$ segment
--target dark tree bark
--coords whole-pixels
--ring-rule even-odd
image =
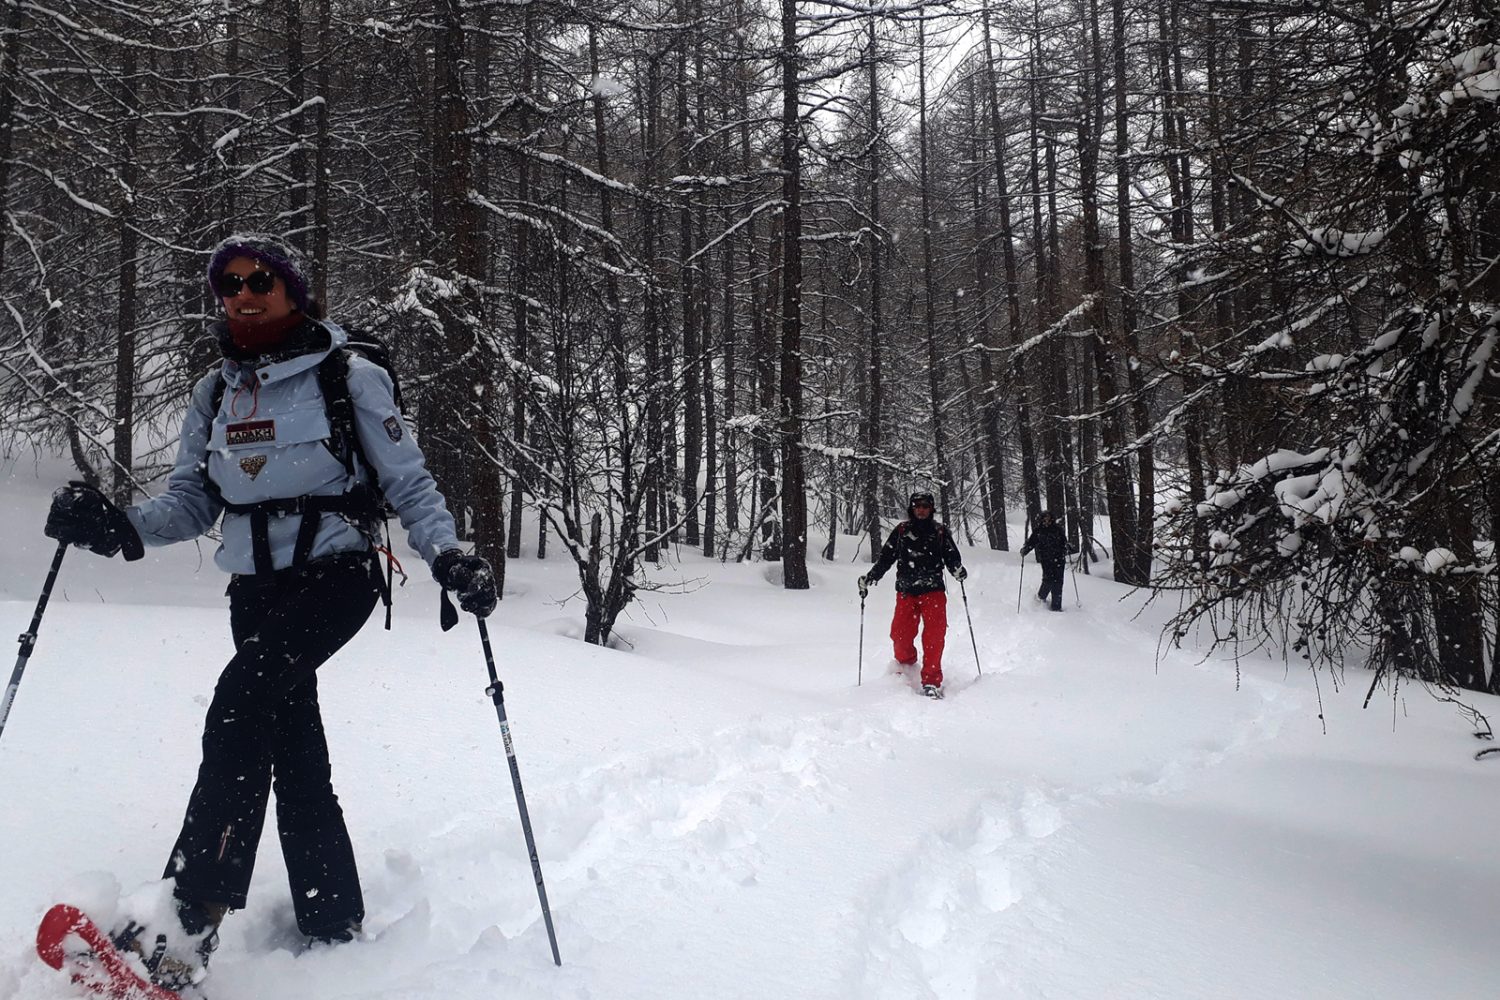
[[[318,96],[322,99],[315,112],[316,145],[315,149],[313,193],[313,295],[331,314],[332,306],[328,284],[331,207],[331,183],[332,158],[329,102],[332,96],[330,72],[335,44],[331,18],[331,0],[318,0],[318,37],[319,47],[317,73]]]
[[[1057,268],[1060,255],[1057,216],[1058,175],[1054,137],[1042,128],[1049,104],[1039,78],[1042,68],[1039,23],[1030,58],[1029,95],[1030,174],[1035,271],[1034,326],[1038,335],[1046,331],[1058,316]],[[1039,346],[1036,383],[1041,388],[1042,433],[1038,493],[1035,506],[1028,495],[1028,521],[1033,520],[1043,507],[1060,513],[1064,506],[1064,465],[1057,417],[1064,402],[1058,398],[1055,378],[1048,378],[1048,374],[1060,374],[1061,354],[1050,341]],[[1042,166],[1043,159],[1046,165],[1044,198]],[[1042,221],[1045,200],[1046,224]]]
[[[11,158],[16,128],[16,92],[20,82],[20,63],[19,59],[22,24],[22,12],[19,4],[8,3],[5,10],[5,35],[3,48],[0,52],[0,219],[4,218],[10,207],[10,178]],[[7,238],[9,226],[0,226],[0,276],[5,274]]]
[[[662,355],[660,306],[656,280],[658,261],[659,217],[655,199],[649,193],[640,198],[643,238],[643,255],[648,279],[642,294],[646,377],[652,389],[648,394],[645,468],[641,487],[646,490],[645,530],[648,537],[643,556],[647,562],[660,561],[660,537],[666,511],[661,495],[663,476],[663,416],[662,397],[670,385]],[[659,55],[652,53],[647,61],[643,158],[647,192],[654,192],[660,183],[657,170],[661,91]]]
[[[918,88],[919,170],[922,246],[923,320],[927,352],[928,383],[930,404],[930,433],[933,450],[935,474],[938,478],[940,509],[943,517],[950,517],[951,505],[949,483],[951,477],[947,465],[943,413],[945,394],[936,311],[937,284],[934,272],[931,233],[933,223],[930,200],[931,186],[928,167],[928,123],[926,69],[925,18],[918,23]]]
[[[529,461],[521,451],[526,441],[527,427],[526,378],[519,369],[513,378],[511,408],[512,423],[511,436],[518,450],[515,462],[515,473],[511,478],[511,500],[506,548],[507,558],[519,558],[523,529],[523,494],[528,478]],[[531,271],[533,267],[530,225],[518,221],[513,230],[514,258],[511,279],[515,359],[522,367],[529,363],[531,351],[530,300]],[[535,8],[529,4],[524,8],[523,21],[520,96],[517,117],[517,134],[523,138],[530,133],[530,102],[534,88]],[[532,201],[532,173],[529,159],[523,152],[515,155],[516,199],[524,207]]]
[[[996,184],[996,198],[1000,213],[1000,245],[1003,268],[1009,338],[1012,347],[1019,347],[1024,340],[1020,301],[1020,285],[1006,169],[1004,134],[1000,119],[998,86],[988,8],[982,12],[985,50],[986,95],[989,112],[989,132],[993,150]],[[1040,482],[1037,469],[1027,368],[1021,353],[1017,350],[1013,355],[1012,371],[1017,412],[1017,434],[1021,450],[1023,490],[1028,516],[1034,516],[1040,509]],[[1040,202],[1034,195],[1034,225],[1040,233]],[[1037,177],[1033,170],[1033,185]],[[1037,263],[1040,272],[1040,258]]]
[[[1101,435],[1107,455],[1104,464],[1107,509],[1109,513],[1116,581],[1134,583],[1132,559],[1136,518],[1130,490],[1130,478],[1121,452],[1124,442],[1117,375],[1110,345],[1111,322],[1109,317],[1104,258],[1099,219],[1098,188],[1098,154],[1104,105],[1102,48],[1099,37],[1097,0],[1089,0],[1086,32],[1092,56],[1083,94],[1084,113],[1080,119],[1078,151],[1085,265],[1085,291],[1090,301],[1084,315],[1092,331],[1090,340],[1103,413],[1101,420]]]
[[[474,187],[474,156],[467,95],[464,82],[465,26],[460,0],[441,0],[433,55],[435,115],[433,169],[433,230],[443,238],[441,260],[460,282],[460,296],[438,303],[446,358],[468,358],[476,348],[479,305],[475,286],[484,274],[485,262],[481,220],[468,194]],[[486,404],[496,396],[489,373],[460,368],[450,362],[440,372],[424,402],[422,417],[429,466],[461,526],[470,511],[476,552],[491,561],[502,595],[506,554],[501,482],[497,465],[498,445]]]
[[[702,553],[709,558],[715,551],[718,496],[718,419],[716,411],[716,384],[712,328],[712,297],[709,283],[712,272],[713,252],[706,252],[698,269],[696,316],[699,324],[702,360],[690,359],[696,370],[701,372],[701,429],[698,437],[702,443],[704,483],[702,498]],[[707,105],[702,0],[694,0],[694,18],[700,25],[694,29],[695,123],[695,142],[703,142],[707,133]],[[708,207],[705,199],[697,205],[694,222],[696,246],[706,247]],[[696,146],[695,173],[703,174],[707,146]]]
[[[306,86],[301,7],[301,0],[283,0],[283,34],[286,54],[286,89],[289,114],[283,127],[291,134],[292,151],[287,163],[292,182],[287,186],[288,208],[287,218],[294,243],[304,250],[309,248],[307,227],[311,221],[308,217],[307,155],[303,135],[303,112],[297,110],[306,101]]]
[[[117,221],[118,251],[118,294],[115,339],[115,378],[113,408],[113,497],[118,506],[132,503],[136,340],[140,240],[137,227],[137,186],[140,172],[135,159],[140,133],[138,112],[137,87],[138,56],[135,48],[126,45],[122,54],[121,79],[121,105],[125,118],[123,133],[123,156],[118,168],[121,191]]]
[[[1126,369],[1135,434],[1139,438],[1149,434],[1151,421],[1139,359],[1140,350],[1137,328],[1138,308],[1134,269],[1134,236],[1132,226],[1131,168],[1129,154],[1128,91],[1126,73],[1127,41],[1124,0],[1112,0],[1113,33],[1114,121],[1115,126],[1117,247],[1121,304],[1120,329],[1121,343],[1126,355]],[[1147,442],[1137,449],[1137,524],[1131,535],[1132,548],[1129,553],[1115,552],[1117,566],[1123,559],[1127,564],[1126,582],[1141,586],[1149,584],[1154,532],[1155,490],[1154,447]]]
[[[807,590],[810,584],[806,564],[807,516],[802,445],[802,227],[800,93],[800,53],[797,32],[797,0],[782,0],[780,66],[783,94],[781,124],[781,166],[783,177],[780,417],[782,479],[781,496],[783,530],[782,552],[784,588],[791,590]]]
[[[998,339],[993,335],[989,316],[994,267],[987,181],[984,171],[975,171],[970,184],[973,213],[977,302],[977,345],[981,383],[978,389],[976,467],[984,476],[985,527],[990,548],[1008,551],[1008,529],[1005,519],[1005,492],[1000,391],[991,355],[998,347]],[[969,157],[976,164],[982,162],[981,143],[985,129],[979,121],[979,96],[972,76],[968,80],[970,148]],[[966,384],[966,396],[973,391]]]
[[[684,416],[680,489],[685,506],[685,544],[696,547],[700,544],[698,487],[703,458],[703,422],[702,395],[704,339],[700,329],[699,299],[700,267],[692,260],[695,250],[695,211],[691,199],[684,198],[678,214],[680,256],[679,260]],[[694,5],[685,0],[678,0],[677,13],[680,24],[692,25],[677,42],[676,141],[679,174],[696,174],[701,160],[693,147],[692,106],[695,99],[701,108],[701,33],[697,30]],[[688,67],[689,53],[696,47],[700,48],[699,79],[690,87]]]
[[[869,46],[867,55],[869,100],[868,115],[867,212],[871,221],[867,286],[868,326],[866,340],[866,377],[860,382],[864,393],[864,417],[861,430],[864,454],[877,456],[883,447],[882,422],[884,403],[883,368],[883,235],[881,231],[882,207],[880,189],[883,166],[882,155],[881,91],[878,76],[879,56],[876,19],[872,15],[868,30]],[[866,461],[862,478],[865,531],[869,541],[869,561],[876,561],[884,540],[879,507],[880,468],[874,461]]]

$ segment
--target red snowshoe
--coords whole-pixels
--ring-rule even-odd
[[[78,908],[65,904],[57,904],[47,912],[38,928],[36,945],[38,954],[48,966],[68,974],[73,982],[94,994],[112,1000],[183,1000],[181,994],[154,984],[140,974],[130,960],[92,920]]]

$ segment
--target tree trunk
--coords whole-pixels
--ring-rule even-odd
[[[630,409],[629,362],[624,334],[624,322],[618,274],[613,269],[606,274],[605,285],[609,350],[617,412],[622,502],[627,506],[634,502],[634,466],[632,418]],[[592,102],[596,165],[601,177],[610,175],[603,88],[597,88]],[[603,231],[613,235],[615,231],[614,211],[611,187],[602,184],[597,186],[600,204],[600,223]],[[592,23],[589,28],[590,71],[595,81],[600,77],[597,31]],[[612,264],[619,265],[618,254],[607,244],[605,252]]]
[[[945,393],[938,339],[938,328],[935,315],[937,292],[931,241],[932,217],[930,202],[930,184],[928,168],[928,135],[927,112],[925,19],[918,19],[919,169],[922,242],[923,320],[928,359],[928,375],[931,423],[930,428],[934,459],[934,474],[938,478],[940,509],[943,517],[950,517],[949,473],[944,446],[943,406]]]
[[[782,477],[781,500],[783,528],[782,551],[784,588],[802,591],[810,586],[806,562],[807,516],[802,449],[802,346],[801,191],[799,75],[800,54],[797,33],[797,0],[782,0],[780,65],[783,93],[781,128],[781,166],[783,177],[781,370],[780,381],[780,416]]]
[[[519,558],[523,529],[523,494],[529,475],[530,462],[524,451],[527,432],[527,380],[523,370],[518,370],[512,379],[511,434],[516,449],[515,472],[511,479],[511,502],[506,547],[507,558]],[[517,222],[513,228],[514,262],[511,276],[514,329],[514,357],[522,369],[530,362],[531,346],[530,314],[532,253],[530,226],[525,222]],[[521,100],[518,104],[517,135],[523,139],[530,133],[530,101],[534,84],[534,6],[528,5],[524,8],[523,21],[521,80]],[[523,152],[515,155],[516,199],[521,206],[529,206],[532,199],[530,160]]]
[[[322,98],[315,115],[316,141],[313,190],[314,194],[313,284],[313,295],[331,315],[332,309],[329,286],[329,259],[331,204],[331,144],[329,103],[331,99],[330,72],[335,44],[331,19],[331,0],[318,0],[318,25],[319,55],[317,73],[318,95]]]
[[[976,427],[978,441],[976,464],[984,479],[985,523],[988,543],[992,549],[1008,551],[1008,529],[1005,518],[1005,493],[1000,393],[991,353],[999,347],[992,333],[989,312],[994,268],[986,177],[982,171],[975,171],[970,186],[973,207],[978,336],[974,338],[979,360],[980,380]],[[969,130],[971,138],[969,157],[975,163],[982,162],[981,139],[984,130],[979,121],[979,99],[971,76],[968,85],[970,114]],[[1009,239],[1008,231],[1002,238]]]
[[[0,54],[0,219],[4,218],[10,207],[9,186],[11,158],[16,128],[16,94],[20,81],[19,55],[22,25],[22,13],[19,3],[6,3],[4,49]],[[7,237],[10,226],[0,226],[0,275],[5,275]]]
[[[1135,434],[1139,439],[1149,432],[1151,421],[1141,372],[1133,252],[1131,169],[1129,158],[1128,99],[1126,72],[1127,41],[1124,0],[1112,0],[1113,29],[1114,123],[1115,127],[1117,246],[1121,302],[1120,333],[1126,359],[1126,369]],[[1137,524],[1131,538],[1133,545],[1128,561],[1128,582],[1140,586],[1149,585],[1154,532],[1155,490],[1154,449],[1148,442],[1137,449]],[[1116,550],[1117,565],[1126,555]]]
[[[287,187],[288,204],[287,223],[295,245],[305,250],[310,246],[306,229],[310,221],[308,217],[307,155],[303,138],[303,113],[295,111],[306,101],[305,61],[303,52],[301,0],[283,0],[283,33],[286,55],[286,87],[288,110],[295,112],[287,117],[281,127],[290,133],[292,151],[287,163],[292,182]]]
[[[731,536],[739,529],[739,462],[737,429],[732,422],[738,413],[737,373],[738,361],[738,337],[736,309],[738,273],[737,239],[729,239],[725,243],[721,259],[722,293],[721,337],[722,348],[723,396],[722,402],[723,456],[722,496],[726,532]],[[724,212],[725,221],[729,220],[729,212]]]
[[[998,87],[988,7],[982,9],[985,53],[986,95],[989,113],[989,134],[992,145],[996,183],[996,198],[1000,213],[1000,245],[1004,277],[1009,342],[1017,349],[1024,340],[1020,301],[1020,287],[1007,177],[1004,135],[1000,120]],[[1021,451],[1023,492],[1029,518],[1040,510],[1040,489],[1030,403],[1030,384],[1027,378],[1025,362],[1020,352],[1013,353],[1012,378],[1017,410],[1017,435]],[[1035,227],[1040,232],[1040,202],[1033,193]],[[1032,179],[1034,185],[1038,176],[1033,169]],[[997,392],[994,405],[1000,406]],[[1035,148],[1033,143],[1033,164],[1035,164]]]
[[[1038,78],[1041,71],[1040,39],[1034,39],[1030,63],[1029,96],[1030,172],[1036,291],[1033,313],[1035,330],[1039,335],[1048,329],[1058,314],[1056,273],[1060,256],[1057,219],[1057,171],[1055,143],[1051,135],[1043,135],[1042,122],[1047,113],[1046,97]],[[1036,382],[1044,387],[1041,394],[1042,426],[1042,456],[1036,503],[1028,495],[1028,521],[1033,520],[1043,507],[1061,513],[1064,502],[1062,455],[1057,418],[1062,401],[1056,398],[1056,384],[1045,376],[1060,367],[1060,356],[1053,343],[1045,343],[1037,346],[1042,373]],[[1046,162],[1046,228],[1043,224],[1042,160]]]
[[[1085,86],[1085,111],[1080,121],[1079,138],[1080,188],[1085,255],[1086,293],[1091,301],[1085,315],[1092,329],[1091,342],[1100,394],[1101,434],[1107,456],[1104,464],[1107,506],[1109,514],[1115,580],[1126,583],[1135,582],[1130,554],[1134,551],[1135,512],[1130,493],[1130,479],[1121,450],[1124,445],[1114,359],[1110,351],[1110,321],[1108,312],[1105,267],[1099,219],[1097,162],[1104,104],[1102,80],[1103,60],[1099,34],[1097,0],[1088,0],[1089,17],[1085,29],[1089,37],[1092,59]]]
[[[702,356],[706,340],[701,337],[698,287],[701,275],[698,263],[690,261],[695,250],[695,213],[691,198],[684,198],[679,213],[679,258],[684,416],[680,489],[685,507],[685,543],[694,547],[699,546],[699,479],[703,455]],[[700,77],[690,89],[688,75],[688,52],[699,45],[693,6],[686,0],[678,0],[678,20],[688,26],[693,38],[679,37],[677,47],[677,118],[676,141],[678,170],[679,174],[696,174],[700,158],[693,146],[691,103],[696,99],[701,107],[701,63],[698,67]]]
[[[883,378],[883,335],[882,296],[883,240],[881,230],[881,208],[880,185],[882,168],[881,93],[878,77],[876,20],[872,15],[869,25],[868,77],[869,97],[868,119],[869,153],[867,188],[868,202],[867,212],[871,220],[868,275],[868,317],[866,375],[863,384],[868,386],[861,429],[864,454],[874,457],[882,450]],[[865,531],[869,540],[869,561],[874,562],[878,556],[883,540],[879,501],[880,467],[873,461],[865,461],[862,478]]]
[[[1188,139],[1187,122],[1183,108],[1185,93],[1178,0],[1171,0],[1159,10],[1159,31],[1161,39],[1161,78],[1163,82],[1163,129],[1168,149],[1182,152],[1169,154],[1166,158],[1172,209],[1171,228],[1179,260],[1175,275],[1178,285],[1177,305],[1180,349],[1184,357],[1191,357],[1199,349],[1192,325],[1197,323],[1198,298],[1187,288],[1189,249],[1196,237],[1192,162],[1186,151]],[[1200,408],[1194,404],[1183,417],[1182,426],[1189,501],[1195,508],[1206,499]],[[1195,519],[1191,542],[1195,560],[1206,569],[1208,563],[1207,527]],[[1191,393],[1196,387],[1189,379],[1183,378],[1183,394]]]
[[[762,308],[758,313],[757,344],[757,373],[761,426],[756,437],[759,468],[759,497],[755,522],[759,525],[762,557],[768,561],[780,561],[783,540],[777,477],[777,429],[772,423],[777,407],[778,384],[777,379],[776,330],[781,298],[783,242],[781,216],[773,215],[768,235],[769,277]]]
[[[645,467],[641,486],[646,492],[646,532],[648,540],[643,552],[646,561],[655,563],[660,561],[660,536],[663,520],[660,487],[662,480],[662,398],[669,383],[664,374],[662,358],[659,302],[655,289],[659,222],[655,199],[648,193],[657,190],[659,180],[657,172],[660,107],[660,74],[659,57],[654,54],[648,57],[645,103],[645,129],[643,154],[647,195],[641,199],[643,234],[643,261],[648,279],[643,290],[644,357],[649,390],[647,394]]]
[[[119,167],[119,181],[122,188],[118,214],[118,292],[115,355],[115,386],[113,406],[113,495],[116,504],[123,507],[132,502],[136,332],[137,316],[139,237],[136,227],[136,202],[139,171],[133,154],[139,147],[139,121],[137,109],[137,51],[128,46],[123,49],[121,71],[122,93],[121,109],[125,117],[123,146],[127,153]]]
[[[477,341],[478,296],[475,286],[483,278],[485,257],[480,219],[468,195],[474,184],[474,161],[467,96],[464,85],[465,29],[460,0],[441,0],[433,55],[435,115],[433,169],[434,231],[447,237],[440,262],[459,281],[459,296],[437,304],[447,358],[469,356]],[[488,456],[498,455],[498,444],[486,405],[496,394],[487,373],[479,375],[451,367],[441,368],[423,408],[424,445],[433,473],[456,518],[463,524],[466,512],[471,512],[476,552],[492,562],[499,591],[503,594],[505,560],[503,496],[498,467]]]

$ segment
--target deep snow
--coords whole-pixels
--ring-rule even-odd
[[[628,650],[585,647],[572,566],[561,558],[513,560],[491,629],[564,964],[551,963],[474,627],[438,632],[435,588],[413,554],[391,633],[376,618],[319,676],[336,778],[362,867],[369,913],[361,942],[305,952],[295,935],[277,842],[268,828],[249,908],[229,918],[206,991],[213,1000],[294,997],[327,1000],[593,998],[597,1000],[1123,998],[1489,998],[1499,993],[1492,918],[1500,901],[1500,760],[1474,763],[1475,742],[1458,713],[1413,688],[1361,710],[1365,677],[1322,689],[1326,736],[1311,678],[1265,658],[1234,666],[1175,651],[1156,659],[1162,611],[1096,576],[1069,581],[1065,614],[1049,614],[1028,595],[1017,613],[1018,557],[965,546],[969,603],[984,676],[977,678],[961,599],[951,592],[947,699],[934,704],[889,670],[890,580],[871,592],[865,619],[863,685],[856,686],[859,607],[849,537],[836,563],[814,562],[810,592],[781,591],[771,565],[713,563],[685,551],[652,575],[668,589],[647,595],[620,630]],[[0,999],[53,1000],[77,994],[32,954],[34,925],[50,903],[69,898],[109,914],[118,898],[149,898],[185,805],[206,698],[230,649],[223,586],[208,544],[152,551],[136,565],[70,551],[0,750]],[[0,636],[25,629],[53,549],[41,533],[48,490],[69,478],[62,464],[1,463]]]

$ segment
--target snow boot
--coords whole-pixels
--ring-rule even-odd
[[[144,925],[129,921],[123,930],[110,934],[111,940],[120,951],[132,953],[140,957],[153,984],[177,993],[200,982],[206,977],[208,960],[218,943],[217,927],[230,907],[219,904],[200,903],[178,899],[176,905],[181,932],[178,936],[188,938],[187,946],[172,946],[166,933],[154,934]]]
[[[922,687],[922,692],[926,697],[939,700],[943,698],[943,691],[941,685],[925,684]]]
[[[308,934],[309,945],[314,947],[323,946],[330,946],[350,943],[357,939],[361,931],[361,923],[356,921],[351,923]]]

